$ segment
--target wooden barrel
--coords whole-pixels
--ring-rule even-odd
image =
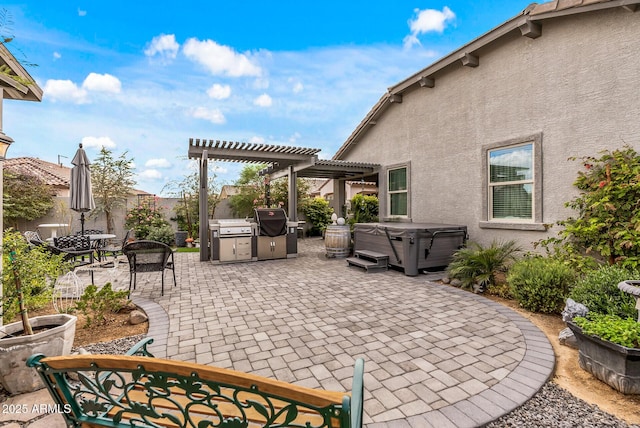
[[[332,258],[347,258],[350,254],[350,243],[351,239],[350,228],[348,225],[328,225],[325,234],[325,244],[327,257]]]

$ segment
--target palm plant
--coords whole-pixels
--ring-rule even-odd
[[[484,247],[480,244],[471,242],[468,246],[457,251],[453,256],[453,260],[449,265],[447,269],[450,277],[460,280],[463,288],[472,289],[475,285],[479,290],[483,290],[490,286],[495,285],[496,281],[496,275],[500,272],[504,272],[510,263],[516,259],[516,253],[521,250],[514,239],[506,242],[498,242],[494,240],[489,247]]]

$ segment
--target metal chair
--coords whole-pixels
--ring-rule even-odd
[[[125,235],[123,239],[119,241],[114,240],[107,243],[102,247],[100,249],[100,260],[105,259],[106,261],[107,254],[110,254],[116,259],[118,255],[123,254],[123,249],[132,234],[132,230],[127,230]]]
[[[169,269],[173,271],[174,287],[177,286],[175,271],[173,252],[169,246],[161,242],[146,240],[138,240],[126,244],[123,248],[123,252],[127,257],[129,264],[130,276],[129,293],[130,295],[132,283],[135,291],[137,273],[154,272],[158,271],[162,273],[162,282],[161,295],[164,295],[164,270]]]
[[[64,260],[73,262],[73,269],[83,266],[94,264],[94,250],[91,246],[89,237],[87,236],[67,235],[69,236],[54,237],[54,245],[48,245],[46,242],[34,240],[29,241],[35,245],[41,245],[47,250],[54,254],[64,254]],[[94,278],[93,271],[91,271],[91,278],[93,284]],[[84,259],[88,257],[88,261]]]

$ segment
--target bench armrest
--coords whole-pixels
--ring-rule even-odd
[[[148,350],[147,346],[153,343],[154,339],[150,337],[146,337],[148,338],[144,338],[135,344],[127,351],[125,355],[129,355],[131,356],[135,355],[149,357],[154,357],[154,355]]]

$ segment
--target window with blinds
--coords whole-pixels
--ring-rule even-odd
[[[408,192],[407,167],[388,169],[388,189],[389,215],[394,216],[408,216]]]
[[[533,143],[528,143],[488,151],[489,174],[488,174],[489,219],[506,219],[520,221],[533,220],[533,205],[534,197],[533,193],[535,176],[534,171],[534,164]]]

